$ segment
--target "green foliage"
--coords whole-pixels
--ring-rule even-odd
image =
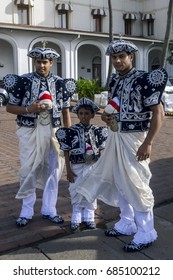
[[[166,60],[168,61],[168,63],[172,65],[173,63],[173,58],[171,54],[170,56],[168,56]]]
[[[171,54],[165,59],[169,62],[168,63],[172,65],[173,63],[173,47],[171,44],[169,47],[169,51]]]
[[[103,92],[104,88],[100,86],[98,80],[94,80],[84,79],[82,78],[77,81],[77,90],[79,98],[79,99],[83,97],[90,98],[88,99],[94,100],[94,94],[99,94],[102,90]]]

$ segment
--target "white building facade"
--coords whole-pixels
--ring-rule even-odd
[[[107,79],[109,58],[104,54],[109,42],[109,17],[108,0],[81,0],[69,1],[47,0],[1,0],[0,17],[0,81],[7,73],[12,73],[20,75],[29,72],[33,71],[32,60],[26,56],[28,51],[37,46],[44,46],[54,48],[60,55],[60,59],[55,62],[52,71],[64,78],[73,78],[98,79],[103,87]],[[169,0],[112,0],[113,36],[114,39],[123,38],[134,42],[139,47],[139,51],[136,55],[135,62],[136,69],[150,70],[160,66],[162,54],[162,50],[166,29]],[[167,64],[166,68],[171,79],[173,78],[173,70],[171,65]],[[171,42],[173,38],[173,34],[171,29]]]

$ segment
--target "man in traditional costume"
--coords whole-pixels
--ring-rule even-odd
[[[110,43],[107,49],[106,54],[111,56],[112,62],[117,73],[112,74],[109,87],[109,100],[113,100],[116,96],[119,101],[119,110],[115,113],[117,122],[117,131],[115,132],[109,129],[108,137],[103,155],[93,167],[92,171],[79,183],[80,187],[76,189],[77,194],[75,198],[75,202],[81,205],[85,205],[86,200],[90,202],[97,198],[110,205],[115,206],[120,208],[120,220],[116,222],[113,228],[106,230],[105,236],[116,237],[120,235],[134,235],[132,241],[124,246],[125,252],[133,252],[141,250],[150,246],[157,238],[157,233],[154,227],[153,213],[154,199],[152,191],[149,185],[151,177],[151,173],[149,168],[150,156],[154,138],[161,128],[164,116],[163,107],[161,103],[161,97],[167,81],[167,72],[163,69],[156,69],[150,72],[137,70],[133,67],[132,62],[134,58],[134,53],[139,49],[131,42],[122,40],[118,40]],[[108,126],[112,125],[111,115],[104,112],[101,119],[106,122]]]
[[[21,166],[20,171],[20,188],[15,198],[23,200],[22,207],[19,217],[16,222],[17,226],[25,226],[32,218],[34,214],[34,207],[36,200],[36,188],[43,189],[43,194],[41,212],[43,218],[48,219],[56,224],[63,223],[64,220],[57,212],[56,206],[58,194],[58,184],[64,165],[64,159],[59,151],[55,133],[61,125],[61,116],[63,116],[63,123],[65,127],[69,127],[71,123],[70,113],[69,109],[70,105],[70,98],[75,90],[75,81],[71,79],[63,79],[58,76],[53,75],[50,71],[53,64],[53,60],[59,57],[59,54],[54,50],[50,48],[34,48],[28,54],[29,57],[33,58],[36,71],[32,73],[28,73],[21,76],[11,74],[4,76],[4,85],[9,94],[9,101],[6,107],[7,112],[17,115],[16,121],[18,126],[17,133],[19,141],[20,162]]]
[[[98,126],[91,123],[91,119],[94,118],[96,112],[101,109],[91,100],[87,98],[81,98],[73,108],[72,111],[78,115],[79,123],[73,125],[69,128],[60,128],[56,133],[57,138],[60,144],[60,148],[64,151],[66,166],[67,174],[67,178],[70,183],[69,190],[71,197],[72,211],[71,224],[71,228],[73,231],[77,230],[82,222],[84,222],[87,229],[95,229],[96,226],[95,221],[94,213],[97,206],[97,202],[96,200],[90,203],[88,202],[85,207],[81,207],[77,204],[73,202],[73,199],[76,195],[76,184],[80,178],[87,174],[99,158],[102,152],[105,147],[105,143],[108,134],[106,126]]]

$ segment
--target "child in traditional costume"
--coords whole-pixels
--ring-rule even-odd
[[[77,230],[82,222],[85,222],[87,229],[95,229],[96,225],[94,219],[94,212],[97,206],[97,202],[96,200],[92,203],[86,203],[86,207],[82,207],[73,202],[76,195],[76,182],[79,182],[80,179],[89,172],[93,165],[98,159],[100,157],[101,153],[105,146],[105,142],[107,138],[107,127],[99,127],[93,124],[90,124],[91,119],[94,118],[95,114],[100,108],[91,100],[86,98],[82,98],[77,102],[76,106],[73,107],[72,112],[76,113],[78,117],[80,122],[77,124],[73,125],[69,128],[60,128],[56,134],[58,140],[61,148],[64,152],[67,172],[67,178],[70,183],[69,190],[71,197],[72,208],[71,227],[72,230]]]

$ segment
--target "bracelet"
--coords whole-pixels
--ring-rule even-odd
[[[28,107],[26,107],[25,111],[26,109],[26,113],[30,113],[28,109]]]

